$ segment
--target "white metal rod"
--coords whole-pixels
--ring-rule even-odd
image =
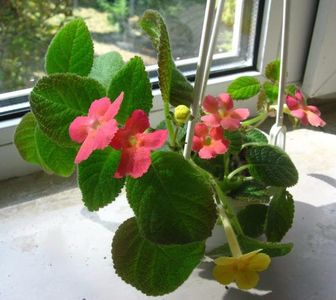
[[[202,103],[209,74],[214,50],[216,42],[220,18],[222,12],[224,0],[218,0],[216,15],[213,23],[216,1],[214,0],[208,0],[206,7],[201,39],[198,62],[195,81],[193,102],[191,108],[191,115],[192,117],[187,126],[186,142],[183,154],[186,159],[190,158],[194,128],[199,116],[199,110]]]
[[[280,69],[278,99],[278,104],[276,118],[276,126],[283,126],[283,108],[285,101],[285,92],[286,76],[287,68],[288,46],[288,40],[289,22],[290,0],[283,0],[283,10],[282,27],[281,44],[280,65]]]

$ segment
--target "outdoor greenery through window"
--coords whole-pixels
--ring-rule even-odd
[[[112,51],[118,51],[126,61],[135,55],[141,56],[151,73],[152,81],[155,81],[156,55],[151,43],[138,26],[138,22],[144,11],[149,8],[158,10],[164,16],[168,23],[174,58],[181,69],[187,74],[191,74],[195,71],[204,15],[206,0],[99,0],[95,1],[85,0],[59,0],[43,1],[31,0],[19,1],[3,0],[0,13],[0,94],[15,91],[32,87],[43,74],[44,62],[43,56],[52,37],[62,25],[75,17],[82,17],[86,22],[93,37],[96,56]],[[235,68],[239,65],[250,65],[253,58],[259,0],[226,0],[222,15],[214,65],[215,69]],[[0,108],[5,105],[0,102]]]

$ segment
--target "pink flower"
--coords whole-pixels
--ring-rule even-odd
[[[122,150],[121,159],[117,170],[114,176],[116,178],[121,178],[128,175],[134,178],[140,177],[147,172],[150,166],[151,162],[150,154],[152,150],[160,148],[166,141],[168,134],[168,130],[160,130],[150,133],[143,132],[150,127],[148,118],[145,112],[141,110],[135,110],[126,122],[124,127],[117,132],[110,145],[117,150]]]
[[[210,128],[203,123],[198,123],[195,127],[195,134],[193,140],[192,151],[199,152],[199,156],[204,159],[210,159],[216,157],[217,155],[225,153],[228,149],[229,141],[224,138],[223,132],[223,128],[219,127]]]
[[[209,114],[202,117],[201,119],[207,126],[212,127],[217,127],[221,126],[224,130],[225,129],[232,131],[238,129],[240,126],[240,121],[246,119],[249,115],[249,109],[233,109],[233,102],[229,94],[225,93],[221,93],[218,97],[214,97],[210,95],[206,96],[203,105],[203,110]]]
[[[122,92],[113,103],[110,102],[109,98],[105,97],[94,101],[89,108],[88,116],[78,116],[70,125],[69,130],[69,134],[72,140],[80,144],[82,144],[75,159],[75,163],[77,164],[84,160],[86,160],[95,149],[103,149],[108,146],[118,129],[118,123],[114,118],[118,112],[123,99],[124,93]]]
[[[308,106],[306,105],[302,94],[300,90],[298,89],[295,94],[295,98],[289,95],[286,98],[286,102],[289,109],[291,113],[291,115],[299,119],[301,123],[301,124],[306,125],[310,124],[313,126],[318,127],[318,126],[322,127],[326,125],[326,122],[320,118],[321,113],[320,112],[317,107],[313,106]]]

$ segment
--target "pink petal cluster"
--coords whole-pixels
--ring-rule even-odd
[[[224,138],[224,133],[223,128],[219,127],[209,127],[203,123],[198,123],[195,127],[195,134],[193,138],[193,142],[192,149],[193,151],[198,152],[199,156],[204,159],[210,159],[215,157],[220,154],[224,154],[228,149],[229,141]]]
[[[69,134],[72,140],[80,144],[82,144],[75,159],[75,163],[77,164],[87,159],[94,150],[101,149],[111,146],[115,149],[122,151],[119,165],[114,177],[117,178],[128,176],[135,178],[141,177],[149,169],[151,162],[150,154],[152,150],[162,147],[166,140],[168,135],[167,130],[159,130],[149,133],[145,132],[150,126],[148,117],[144,111],[140,110],[135,110],[126,122],[124,127],[119,129],[117,121],[114,119],[118,112],[123,100],[124,93],[122,92],[113,103],[106,97],[94,101],[91,105],[87,116],[81,116],[76,118],[70,125],[69,130]]]
[[[305,104],[304,98],[300,90],[298,89],[295,94],[295,98],[289,95],[286,98],[286,103],[291,113],[291,115],[299,119],[302,125],[306,125],[310,124],[313,126],[318,127],[322,127],[326,125],[326,122],[320,118],[321,113],[320,112],[318,108],[314,106],[310,106]]]
[[[103,149],[109,145],[116,132],[118,131],[118,122],[113,118],[117,115],[124,96],[123,91],[116,99],[113,103],[106,97],[94,101],[89,108],[88,116],[81,116],[76,118],[71,124],[69,128],[69,134],[72,140],[80,144],[82,144],[75,159],[75,163],[77,164],[89,157],[94,150],[99,149]]]
[[[240,121],[246,119],[249,115],[249,110],[244,108],[238,109],[234,109],[233,105],[233,101],[230,96],[230,95],[226,93],[221,93],[218,97],[214,97],[210,95],[206,96],[203,105],[203,109],[207,114],[200,119],[208,126],[211,127],[221,127],[226,130],[233,131],[240,127]]]
[[[239,129],[241,125],[241,121],[249,117],[249,110],[244,108],[240,109],[235,109],[233,105],[233,101],[228,93],[223,93],[216,97],[210,95],[206,96],[203,105],[203,110],[207,114],[201,117],[202,122],[196,124],[193,140],[192,150],[198,153],[199,156],[204,159],[210,159],[215,157],[220,154],[223,154],[228,151],[229,141],[224,138],[224,130],[233,131]]]
[[[140,177],[145,173],[146,173],[151,163],[151,158],[150,156],[151,150],[157,149],[163,146],[167,138],[168,134],[167,130],[160,130],[150,133],[145,133],[145,130],[149,128],[149,119],[143,110],[135,110],[125,124],[124,128],[120,129],[115,135],[111,143],[111,146],[116,149],[122,151],[120,164],[114,176],[116,178],[121,178],[128,175],[134,178]]]

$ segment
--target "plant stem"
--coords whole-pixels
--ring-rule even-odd
[[[232,179],[235,175],[241,172],[249,167],[249,165],[243,165],[241,166],[235,170],[230,173],[227,177],[228,179]]]
[[[224,153],[224,177],[227,177],[229,173],[230,169],[229,171],[230,155],[231,154],[226,153],[225,155]]]
[[[169,103],[165,101],[164,102],[164,111],[166,126],[168,131],[169,139],[169,143],[172,148],[175,148],[174,128],[174,126],[173,126],[170,114]]]
[[[242,121],[242,126],[247,127],[253,125],[255,123],[259,123],[257,122],[264,121],[267,117],[268,115],[266,111],[265,111],[261,113],[255,117],[250,119],[243,122]]]
[[[227,216],[223,207],[219,207],[218,210],[224,229],[225,233],[230,249],[231,253],[232,253],[233,257],[238,257],[242,255],[242,250],[241,252],[240,246],[235,233]]]

